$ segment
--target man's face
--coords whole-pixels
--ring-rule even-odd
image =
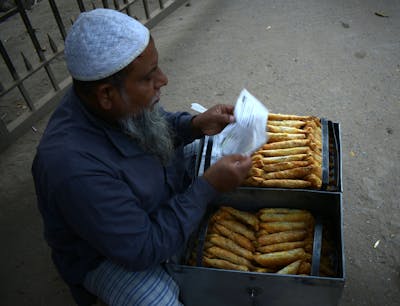
[[[140,114],[144,110],[151,110],[155,104],[160,100],[160,89],[168,83],[168,79],[158,66],[158,53],[153,40],[151,38],[149,44],[139,57],[134,60],[129,66],[127,75],[124,81],[123,89],[115,104],[119,118],[129,116]]]

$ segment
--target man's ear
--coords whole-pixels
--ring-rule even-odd
[[[106,83],[97,86],[96,91],[96,96],[98,104],[100,108],[107,111],[108,110],[112,109],[114,100],[116,97],[117,91],[115,87],[110,84]]]

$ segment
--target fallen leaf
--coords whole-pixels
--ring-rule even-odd
[[[377,240],[374,245],[374,248],[377,248],[380,242],[380,240]]]
[[[390,16],[382,12],[376,12],[374,13],[376,16],[383,17],[388,17]]]
[[[350,151],[350,155],[353,157],[355,157],[355,153],[352,151]]]

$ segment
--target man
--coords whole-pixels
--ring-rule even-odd
[[[65,54],[68,69],[73,78],[73,87],[68,91],[50,120],[40,144],[32,168],[40,211],[43,217],[45,238],[52,250],[52,258],[59,272],[71,289],[72,294],[79,305],[88,305],[94,301],[89,292],[109,305],[179,305],[177,286],[163,268],[162,263],[179,251],[199,224],[209,202],[220,192],[231,190],[240,184],[251,166],[250,158],[239,155],[225,156],[207,170],[203,176],[191,181],[185,171],[183,147],[197,138],[218,133],[233,119],[231,106],[217,105],[206,112],[194,117],[187,113],[168,113],[159,106],[160,89],[167,84],[167,79],[159,67],[157,50],[147,28],[128,16],[113,10],[99,9],[86,13],[82,13],[71,29],[65,41]]]

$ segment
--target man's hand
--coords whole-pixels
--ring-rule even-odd
[[[230,105],[225,105],[219,104],[209,109],[205,112],[196,116],[192,120],[192,124],[193,130],[196,136],[210,135],[214,135],[220,133],[224,129],[226,125],[235,121],[233,114],[234,107]]]
[[[222,192],[226,192],[234,189],[239,186],[248,173],[250,169],[251,165],[251,159],[250,157],[237,154],[233,155],[224,156],[204,172],[203,176],[217,191]]]

